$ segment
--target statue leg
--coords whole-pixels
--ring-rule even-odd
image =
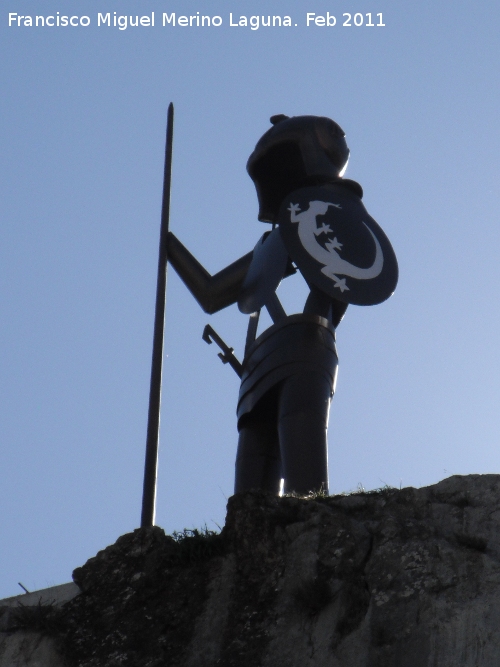
[[[283,382],[279,397],[278,420],[278,429],[284,481],[284,493],[295,492],[301,494],[323,490],[328,493],[327,429],[332,389],[331,383],[320,373],[307,372],[291,376]]]
[[[251,412],[243,416],[239,422],[239,438],[235,469],[235,493],[256,489],[262,490],[278,495],[282,477],[276,413],[277,390],[272,390],[262,398]]]

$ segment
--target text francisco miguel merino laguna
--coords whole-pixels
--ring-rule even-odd
[[[384,27],[382,13],[346,13],[336,16],[327,12],[323,14],[317,14],[313,12],[307,12],[303,18],[302,26],[311,27],[332,27],[337,25],[345,27],[357,26],[376,27]],[[8,12],[8,23],[9,27],[27,28],[32,27],[88,27],[93,23],[88,15],[65,15],[58,11],[51,15],[24,15],[13,12]],[[261,16],[246,16],[229,13],[229,18],[225,25],[232,27],[246,27],[256,31],[261,27],[297,27],[299,23],[294,22],[290,16],[273,15]],[[116,28],[123,31],[130,27],[155,27],[155,12],[144,16],[120,15],[115,12],[97,13],[94,25],[101,27]],[[224,23],[223,18],[217,14],[213,16],[196,14],[190,16],[164,12],[156,24],[165,27],[221,27]]]

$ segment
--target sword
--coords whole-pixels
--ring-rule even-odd
[[[223,352],[217,354],[224,364],[230,363],[229,364],[240,378],[242,377],[242,365],[234,354],[234,348],[228,346],[208,323],[204,329],[202,337],[204,341],[211,345],[213,340]]]
[[[141,522],[141,527],[150,527],[154,525],[155,513],[158,453],[161,399],[162,368],[166,291],[167,267],[167,241],[169,221],[172,157],[174,108],[171,102],[168,109],[166,136],[163,191],[158,263],[157,284],[151,373],[148,416],[146,449],[143,490]]]

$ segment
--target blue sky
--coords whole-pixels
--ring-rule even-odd
[[[0,597],[19,593],[18,580],[31,590],[69,581],[72,569],[139,524],[155,292],[166,110],[172,100],[176,109],[172,193],[171,229],[212,273],[252,249],[266,226],[258,222],[255,189],[245,170],[246,160],[274,114],[332,116],[344,129],[352,152],[347,175],[363,184],[365,206],[391,239],[400,264],[400,282],[392,299],[376,307],[350,307],[337,333],[340,368],[328,431],[331,492],[392,485],[423,486],[451,475],[500,471],[499,427],[500,365],[498,300],[500,232],[498,222],[499,89],[498,4],[491,2],[402,3],[391,0],[333,3],[276,0],[271,14],[292,17],[292,27],[230,27],[229,17],[269,15],[269,3],[135,0],[6,1],[0,19],[1,135],[0,178],[0,441],[0,533],[2,544]],[[200,309],[173,271],[169,271],[157,521],[165,530],[222,525],[233,482],[238,378],[200,338],[208,321],[241,357],[247,319],[234,307],[209,318]],[[91,17],[89,27],[8,27],[9,13],[50,16],[58,13]],[[222,26],[207,28],[161,26],[162,13],[221,15]],[[122,15],[156,15],[155,27],[117,28],[97,25],[98,12]],[[279,288],[288,313],[300,311],[307,290],[298,275]],[[385,27],[343,26],[344,13],[382,15]],[[306,12],[324,15],[336,15],[336,27],[306,26]]]

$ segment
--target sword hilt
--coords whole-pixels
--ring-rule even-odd
[[[225,364],[229,363],[240,379],[242,376],[242,365],[234,354],[234,348],[228,346],[209,324],[207,324],[204,329],[202,337],[204,341],[211,345],[214,341],[222,351],[218,355],[222,362]]]

